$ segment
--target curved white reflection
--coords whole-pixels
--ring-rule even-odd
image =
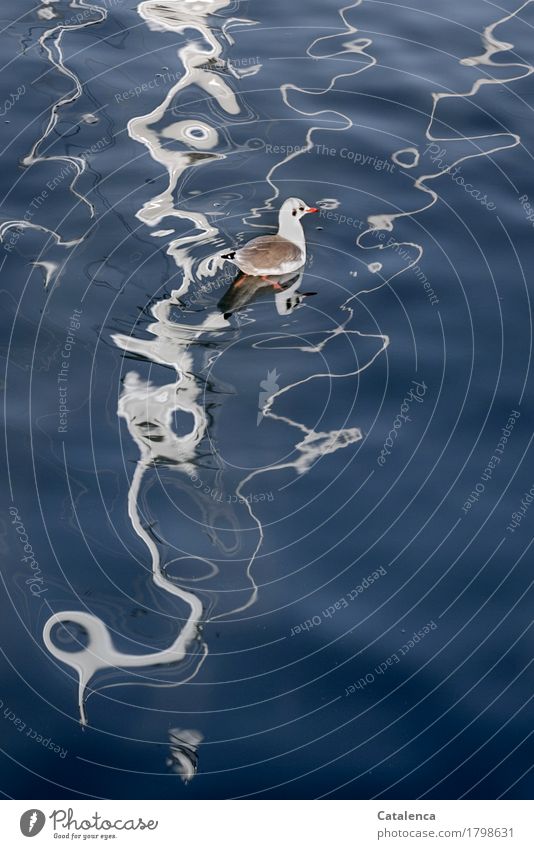
[[[41,147],[54,131],[60,118],[62,108],[70,105],[82,96],[82,86],[78,77],[64,62],[62,39],[65,33],[93,26],[107,19],[108,13],[105,9],[91,4],[85,0],[79,0],[77,6],[95,14],[97,18],[67,23],[59,23],[46,30],[39,38],[39,44],[53,67],[72,84],[73,90],[53,103],[43,132],[34,143],[30,151],[22,160],[22,166],[29,167],[41,162],[63,162],[65,171],[68,175],[65,184],[71,194],[88,208],[91,219],[95,213],[93,205],[76,187],[79,179],[86,169],[87,163],[84,155],[78,156],[70,154],[46,154],[40,152]],[[4,241],[6,235],[9,231],[29,229],[47,234],[58,245],[69,248],[81,244],[86,234],[70,240],[63,240],[60,234],[42,224],[30,221],[28,209],[25,218],[5,221],[0,226],[0,243]],[[38,16],[43,19],[52,19],[56,16],[53,8],[47,5],[38,10]],[[46,280],[46,286],[52,280],[59,267],[56,266]]]
[[[196,622],[193,616],[200,617],[202,611],[200,603],[192,594],[190,599],[192,616],[178,635],[175,641],[166,649],[148,654],[137,654],[121,652],[114,647],[108,628],[97,616],[83,611],[63,611],[53,615],[46,622],[43,631],[43,640],[48,650],[59,660],[74,669],[78,676],[78,705],[81,725],[87,725],[85,705],[86,692],[91,680],[96,672],[106,669],[134,668],[173,664],[184,660],[187,655],[189,645],[196,635]],[[53,640],[52,631],[55,626],[63,626],[74,623],[81,627],[87,636],[87,645],[77,651],[65,651]]]
[[[181,33],[193,29],[200,40],[192,38],[188,44],[176,52],[185,69],[183,75],[169,90],[161,102],[149,114],[131,119],[128,125],[128,132],[133,139],[146,146],[152,158],[168,171],[168,184],[165,190],[148,201],[136,215],[149,227],[157,226],[165,217],[189,220],[197,231],[194,235],[175,238],[168,243],[167,252],[185,272],[181,293],[186,291],[193,278],[193,262],[190,252],[193,247],[211,243],[219,232],[211,225],[205,215],[176,209],[174,195],[179,179],[186,169],[222,159],[224,154],[213,152],[213,148],[217,143],[217,132],[206,123],[199,125],[201,137],[186,138],[186,133],[192,131],[188,121],[174,122],[161,132],[155,128],[170,112],[172,103],[177,94],[189,87],[197,87],[216,102],[228,115],[237,115],[240,110],[235,94],[223,77],[214,70],[222,51],[222,46],[208,24],[208,17],[232,4],[230,0],[148,0],[139,4],[138,11],[151,29]],[[223,263],[212,257],[206,265],[197,268],[197,274],[211,274]],[[181,140],[191,148],[176,152],[166,141],[170,138]]]

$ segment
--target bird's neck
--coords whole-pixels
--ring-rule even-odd
[[[304,232],[300,221],[297,217],[292,215],[291,211],[281,211],[279,215],[279,235],[291,242],[297,245],[303,250],[305,250],[305,241]]]

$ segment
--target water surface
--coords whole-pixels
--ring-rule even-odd
[[[0,227],[3,301],[6,503],[2,521],[3,637],[0,729],[5,794],[15,798],[531,798],[531,610],[530,535],[532,407],[530,286],[534,197],[531,117],[533,3],[432,2],[270,3],[197,0],[20,3],[15,10],[2,0],[2,205]],[[219,254],[275,228],[278,207],[293,195],[322,210],[304,220],[309,255],[304,270],[283,281],[248,280],[238,296],[231,285],[237,273]]]

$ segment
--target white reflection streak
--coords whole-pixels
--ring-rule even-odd
[[[59,24],[45,31],[39,39],[39,43],[53,66],[73,83],[74,91],[60,98],[53,105],[44,131],[34,144],[31,150],[21,161],[26,168],[39,162],[66,162],[68,167],[73,167],[74,174],[68,186],[69,191],[80,201],[88,207],[92,219],[94,216],[94,207],[90,201],[76,190],[76,183],[86,168],[85,158],[65,154],[61,155],[41,155],[38,151],[42,144],[53,132],[59,119],[59,113],[61,108],[77,100],[82,94],[82,86],[77,76],[64,63],[62,44],[63,34],[68,31],[82,29],[100,23],[108,17],[107,10],[89,4],[84,0],[73,0],[71,7],[85,9],[99,15],[98,19],[68,24]],[[24,219],[14,219],[1,223],[0,228],[0,243],[10,229],[32,229],[46,233],[53,238],[56,244],[65,247],[70,247],[80,244],[84,237],[64,242],[58,233],[42,225],[35,224]]]
[[[184,271],[184,278],[180,294],[184,293],[193,279],[193,260],[190,254],[191,247],[211,241],[219,233],[203,214],[181,211],[174,206],[174,194],[179,178],[187,168],[223,158],[223,154],[188,151],[177,151],[165,145],[165,135],[158,132],[152,127],[163,119],[177,93],[190,86],[197,86],[218,102],[219,106],[229,114],[236,115],[240,110],[234,93],[221,76],[205,67],[209,60],[217,60],[223,50],[207,23],[207,17],[229,5],[231,0],[147,0],[139,5],[138,10],[151,29],[182,34],[187,30],[196,30],[203,40],[203,50],[197,41],[192,40],[177,52],[184,67],[184,74],[169,90],[162,102],[146,115],[132,118],[128,125],[129,136],[147,147],[152,158],[167,169],[169,180],[165,191],[148,201],[136,216],[148,226],[156,226],[166,217],[190,220],[198,231],[197,235],[180,237],[170,241],[166,251]],[[207,124],[197,120],[196,125],[209,141],[202,144],[202,151],[217,144],[217,133]],[[223,263],[212,257],[198,272],[211,273]],[[199,148],[194,137],[188,136],[188,145]]]
[[[82,727],[88,723],[85,708],[85,696],[87,688],[94,674],[98,671],[110,668],[143,668],[156,665],[166,665],[182,661],[187,654],[187,644],[193,637],[191,630],[191,619],[186,625],[169,648],[149,654],[135,654],[121,652],[114,647],[107,627],[97,616],[83,611],[63,611],[51,616],[44,625],[43,638],[47,648],[56,658],[77,671],[79,681],[78,688],[78,706]],[[52,640],[51,631],[56,625],[65,625],[72,622],[78,624],[88,635],[88,645],[77,651],[64,651]],[[198,667],[190,677],[195,677]]]
[[[526,77],[534,73],[534,66],[521,62],[496,63],[493,59],[494,54],[512,49],[514,45],[495,39],[494,30],[500,25],[511,20],[534,1],[527,0],[518,9],[489,25],[483,30],[481,37],[485,50],[481,55],[460,60],[460,64],[472,67],[482,65],[500,68],[512,68],[521,69],[522,73],[517,73],[507,77],[498,79],[485,77],[478,78],[467,92],[459,93],[432,92],[433,106],[425,134],[428,141],[435,142],[461,143],[493,139],[511,139],[510,143],[497,145],[488,150],[462,156],[451,163],[448,167],[439,169],[434,173],[422,175],[415,179],[413,187],[431,196],[430,202],[414,210],[397,213],[384,213],[368,217],[369,228],[358,235],[356,241],[357,245],[364,250],[398,250],[403,247],[412,247],[415,251],[415,257],[406,265],[374,287],[362,289],[348,299],[347,304],[352,300],[376,291],[419,264],[424,252],[422,245],[414,242],[401,242],[397,241],[386,244],[363,245],[363,240],[370,234],[374,235],[381,230],[391,232],[397,219],[414,216],[432,207],[438,201],[438,194],[425,183],[434,180],[448,173],[461,163],[471,159],[490,156],[495,153],[516,147],[521,143],[520,135],[509,132],[499,132],[459,138],[433,135],[433,128],[438,104],[443,100],[451,98],[465,99],[475,96],[483,85],[503,85]],[[407,166],[398,160],[399,154],[407,152],[418,153],[412,148],[396,151],[391,158],[402,167],[414,167],[418,164],[419,156],[415,156],[415,161]]]
[[[193,364],[190,343],[208,329],[226,327],[227,323],[220,314],[207,317],[203,325],[194,329],[175,324],[169,317],[174,301],[170,297],[157,303],[151,308],[156,321],[148,326],[148,331],[155,338],[147,340],[116,334],[111,337],[117,346],[128,352],[176,369],[178,380],[165,386],[154,386],[133,372],[127,373],[119,403],[118,414],[126,420],[129,431],[141,452],[128,492],[128,512],[133,528],[150,552],[153,580],[156,586],[177,597],[189,607],[189,615],[172,645],[163,651],[137,655],[120,652],[114,648],[107,626],[95,615],[79,611],[63,611],[50,617],[44,628],[44,641],[49,651],[57,658],[75,669],[79,677],[78,703],[81,723],[85,725],[87,721],[84,703],[86,690],[95,672],[109,668],[148,667],[179,662],[188,657],[188,650],[198,638],[198,628],[202,620],[203,608],[199,598],[166,578],[162,571],[160,555],[154,539],[143,523],[139,511],[139,492],[145,473],[156,464],[179,464],[182,472],[195,471],[193,462],[198,444],[205,435],[207,424],[206,410],[198,402],[201,391],[192,372]],[[76,652],[64,651],[51,640],[51,630],[55,625],[74,621],[87,631],[90,644]],[[191,431],[183,436],[177,436],[172,429],[172,417],[177,409],[193,416],[194,425]],[[187,679],[168,685],[162,684],[149,686],[179,686],[194,677],[207,654],[207,644],[201,643],[201,656],[193,672]]]
[[[395,220],[415,215],[425,211],[434,205],[438,199],[438,194],[425,183],[434,180],[448,173],[462,162],[482,157],[488,157],[497,152],[514,148],[521,143],[521,135],[510,132],[497,132],[459,138],[433,135],[433,127],[439,102],[448,99],[466,99],[475,96],[483,85],[504,85],[524,78],[534,73],[534,66],[521,62],[509,62],[497,63],[492,59],[495,54],[513,49],[513,44],[497,40],[494,34],[495,28],[511,20],[534,1],[527,0],[519,8],[484,28],[481,36],[484,48],[482,55],[460,59],[460,64],[471,67],[484,66],[521,69],[522,73],[517,73],[504,78],[481,77],[476,80],[468,91],[459,93],[432,92],[433,103],[430,119],[424,136],[431,142],[447,142],[453,144],[492,139],[510,139],[511,143],[498,145],[487,150],[465,155],[452,162],[448,167],[440,169],[434,173],[421,175],[414,181],[414,187],[430,196],[430,202],[414,210],[392,214],[384,214],[368,217],[370,228],[359,235],[356,244],[365,249],[372,249],[373,246],[365,246],[360,242],[368,233],[377,230],[393,231]],[[418,263],[423,253],[422,246],[411,243],[400,243],[396,242],[389,245],[376,245],[380,249],[396,249],[403,245],[408,245],[416,248],[418,254],[416,259],[398,273],[402,273]],[[396,151],[396,156],[403,151]]]
[[[46,646],[53,655],[76,670],[79,678],[78,704],[81,724],[87,723],[84,702],[86,689],[96,671],[108,668],[144,667],[181,661],[187,656],[188,648],[197,638],[203,610],[200,599],[168,580],[162,572],[159,552],[156,543],[143,524],[138,505],[140,489],[145,473],[158,460],[179,465],[184,472],[192,471],[196,445],[204,436],[207,424],[206,414],[197,399],[201,391],[192,372],[193,360],[189,347],[203,332],[227,328],[227,321],[218,313],[208,316],[198,328],[185,327],[170,321],[169,313],[177,293],[173,293],[172,297],[159,302],[151,309],[157,321],[148,328],[156,339],[148,341],[116,334],[112,338],[117,345],[127,351],[175,368],[178,380],[164,387],[155,387],[132,372],[127,374],[117,413],[126,419],[129,430],[141,453],[129,488],[128,511],[133,528],[150,552],[154,584],[189,605],[190,614],[173,644],[167,650],[140,655],[126,654],[114,648],[107,626],[95,615],[79,611],[66,611],[53,615],[45,624],[43,635]],[[195,162],[195,153],[166,150],[151,125],[162,118],[176,93],[189,85],[197,85],[216,99],[227,112],[235,115],[239,110],[235,95],[223,80],[212,72],[197,67],[210,58],[218,58],[222,49],[204,21],[207,15],[229,4],[230,0],[170,0],[163,2],[149,0],[140,4],[138,11],[151,28],[179,32],[192,28],[201,34],[209,48],[201,51],[197,42],[191,42],[178,52],[185,69],[184,75],[171,89],[161,104],[147,116],[132,119],[128,128],[130,135],[147,146],[153,158],[165,166],[169,174],[168,189],[146,204],[137,216],[148,225],[156,225],[163,217],[171,215],[192,220],[201,232],[198,236],[173,240],[167,251],[184,270],[183,291],[192,278],[191,246],[217,233],[202,214],[180,212],[174,208],[173,193],[180,175]],[[89,640],[88,645],[75,652],[65,652],[52,641],[51,632],[56,624],[74,621],[85,629]],[[172,415],[177,408],[194,416],[194,426],[189,434],[179,437],[172,430]],[[204,150],[217,144],[216,132],[198,122],[205,132],[200,143],[193,136],[188,138],[189,145]],[[175,137],[188,129],[188,122],[176,122],[161,137]],[[52,131],[58,119],[54,110],[43,139]],[[202,642],[202,656],[191,678],[195,675],[207,652],[207,645]],[[34,147],[30,156],[33,161],[42,138]],[[213,153],[212,159],[222,157]]]
[[[346,330],[344,325],[330,332],[325,330],[325,339],[316,346],[295,346],[297,350],[307,353],[319,352],[335,336],[343,334],[348,335],[353,334],[362,337],[379,339],[382,344],[369,361],[359,368],[345,373],[321,372],[312,374],[296,382],[286,385],[269,397],[262,410],[263,416],[285,423],[303,432],[305,437],[294,446],[299,453],[295,460],[252,471],[240,483],[236,491],[240,496],[244,487],[257,476],[275,471],[293,468],[299,474],[305,474],[316,461],[323,457],[362,440],[362,434],[360,428],[351,428],[322,432],[317,432],[303,424],[288,417],[276,414],[271,410],[276,399],[295,388],[316,379],[324,378],[332,379],[358,376],[370,367],[384,352],[389,344],[389,337],[381,334],[366,334],[359,331]],[[258,527],[259,541],[248,567],[247,574],[252,582],[251,569],[263,542],[263,529],[260,519],[256,516],[248,500],[246,503],[249,514]],[[256,600],[256,595],[239,610],[247,609]],[[286,346],[269,346],[269,350],[288,350]],[[282,337],[271,337],[263,342],[268,342]],[[256,347],[262,347],[261,343],[257,343]]]

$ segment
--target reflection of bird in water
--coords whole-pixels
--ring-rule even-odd
[[[231,284],[217,305],[227,320],[235,312],[256,300],[274,292],[277,311],[280,315],[288,315],[301,304],[304,299],[317,293],[313,292],[299,292],[298,288],[301,283],[303,274],[301,269],[297,274],[273,275],[269,276],[243,275]]]
[[[277,234],[262,236],[253,239],[241,248],[223,254],[222,258],[230,261],[240,269],[246,275],[264,276],[290,273],[298,270],[306,262],[306,244],[303,229],[300,220],[305,214],[319,211],[317,207],[308,207],[305,202],[297,198],[289,198],[283,204],[279,213],[279,228]]]

